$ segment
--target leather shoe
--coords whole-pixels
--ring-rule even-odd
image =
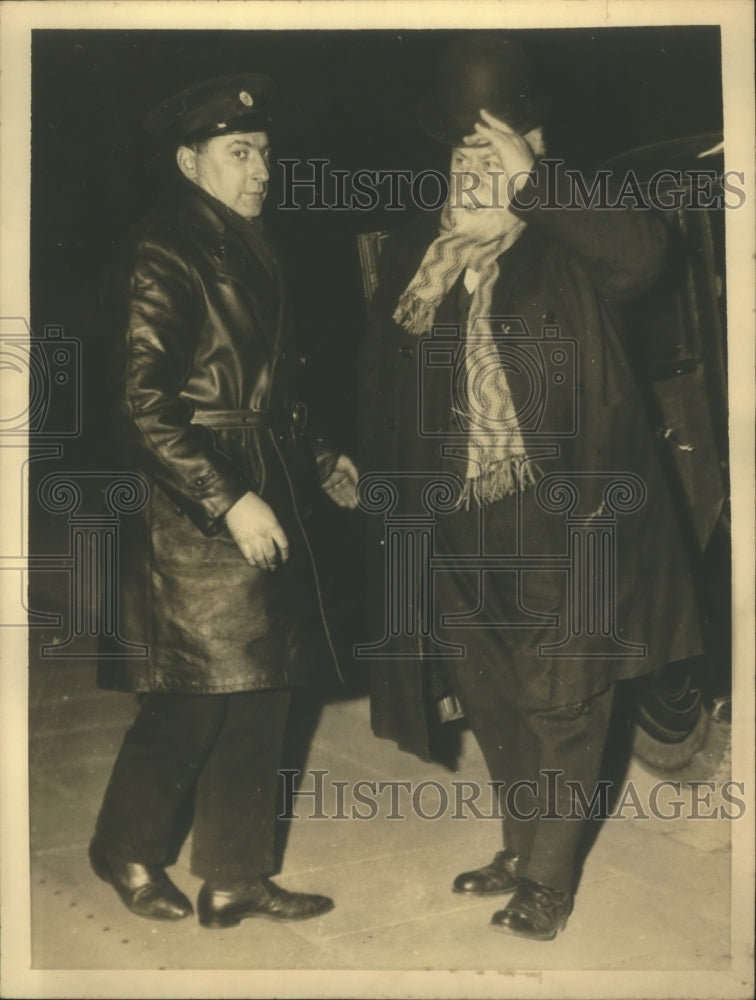
[[[572,893],[555,889],[528,879],[522,879],[513,897],[505,908],[494,913],[491,922],[496,928],[520,936],[543,941],[554,939],[558,931],[563,929],[571,912],[574,898]]]
[[[95,838],[90,844],[89,855],[91,866],[97,876],[114,887],[126,907],[136,915],[150,919],[165,920],[180,920],[193,914],[192,904],[186,896],[174,885],[161,866],[140,864],[121,860]]]
[[[240,883],[232,889],[214,889],[206,882],[201,888],[197,902],[199,922],[205,928],[220,928],[237,926],[243,918],[260,917],[281,920],[303,920],[324,914],[334,908],[333,900],[322,895],[290,892],[281,888],[267,878],[262,878],[252,883]]]
[[[485,895],[501,894],[513,892],[517,886],[518,880],[515,873],[518,860],[518,855],[505,849],[497,853],[490,864],[474,871],[462,873],[454,880],[452,888],[454,892],[460,893],[464,892]]]

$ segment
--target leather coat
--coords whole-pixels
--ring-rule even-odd
[[[98,676],[101,686],[124,690],[193,693],[231,692],[299,685],[332,678],[337,668],[323,612],[317,573],[306,533],[319,481],[311,444],[297,421],[295,386],[299,362],[285,316],[283,286],[278,262],[258,223],[248,223],[192,184],[184,183],[178,197],[154,218],[138,242],[129,271],[123,355],[126,463],[143,474],[150,486],[150,501],[141,515],[123,519],[120,544],[119,607],[121,636],[148,645],[147,657],[102,660]],[[248,490],[261,495],[272,507],[290,541],[290,561],[271,572],[248,565],[225,527],[224,514]],[[264,417],[214,421],[208,411],[245,411],[264,410]]]

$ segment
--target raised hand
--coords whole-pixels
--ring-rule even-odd
[[[504,122],[482,109],[480,113],[482,121],[475,124],[475,132],[463,139],[465,145],[478,147],[483,146],[490,147],[492,153],[498,161],[499,168],[506,174],[512,187],[512,193],[517,193],[525,183],[535,161],[535,152],[542,152],[542,138],[540,129],[535,129],[523,136]]]

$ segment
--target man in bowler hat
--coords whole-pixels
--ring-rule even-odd
[[[429,581],[414,575],[434,597],[433,627],[391,636],[390,657],[371,661],[371,715],[374,732],[427,760],[432,752],[433,697],[455,694],[481,748],[499,796],[503,841],[491,862],[454,878],[454,892],[512,898],[491,917],[495,929],[538,940],[553,940],[572,912],[586,821],[598,784],[616,683],[699,653],[700,637],[689,570],[641,397],[625,355],[611,306],[649,289],[665,264],[665,225],[648,212],[571,206],[571,194],[544,162],[544,102],[533,86],[529,64],[516,41],[492,34],[455,41],[441,56],[434,89],[420,103],[419,120],[424,133],[448,147],[451,166],[450,198],[438,214],[424,213],[384,243],[361,363],[360,471],[389,479],[401,515],[427,515],[431,483],[439,480],[448,494],[434,513],[434,554],[445,559]],[[370,605],[381,614],[388,601],[423,609],[419,595],[391,595],[398,582],[386,569],[383,519],[369,518]],[[566,563],[567,509],[578,539],[616,530],[610,565]],[[599,597],[590,629],[575,624],[572,610]],[[455,647],[462,655],[440,658]]]
[[[124,739],[104,797],[89,855],[95,873],[113,886],[130,911],[145,918],[179,920],[193,913],[192,904],[166,874],[193,811],[191,871],[203,881],[197,902],[199,922],[206,927],[230,927],[246,917],[301,919],[325,914],[334,904],[325,896],[286,891],[272,881],[278,775],[291,688],[334,680],[338,674],[307,533],[314,493],[321,485],[337,504],[354,507],[355,470],[347,458],[333,454],[305,429],[305,409],[295,393],[298,358],[289,324],[279,261],[260,218],[269,184],[272,82],[263,74],[247,73],[198,83],[161,103],[147,118],[146,130],[176,156],[174,192],[144,228],[131,255],[123,310],[123,420],[128,458],[150,484],[149,504],[120,541],[120,615],[126,634],[144,639],[146,659],[101,659],[97,681],[105,687],[143,695],[136,720]]]

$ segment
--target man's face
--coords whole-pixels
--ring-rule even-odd
[[[450,203],[455,227],[473,231],[482,239],[495,236],[517,224],[517,218],[512,212],[510,206],[510,196],[524,181],[525,170],[518,170],[514,177],[510,178],[496,149],[476,135],[472,135],[470,144],[453,147],[450,168]],[[543,155],[544,149],[542,129],[538,127],[525,134],[523,138],[534,155]]]
[[[507,178],[490,146],[459,146],[452,149],[450,199],[455,228],[473,231],[481,237],[494,236],[508,229],[517,219],[510,213],[507,192]]]
[[[506,193],[506,175],[502,176],[501,166],[497,165],[489,146],[457,146],[452,149],[451,163],[452,197],[453,208],[474,212],[482,210],[489,211],[497,207],[506,208],[508,204]]]
[[[252,132],[213,137],[195,149],[180,147],[177,156],[180,169],[194,183],[245,219],[252,219],[260,215],[267,192],[269,179],[270,148],[267,132]]]

